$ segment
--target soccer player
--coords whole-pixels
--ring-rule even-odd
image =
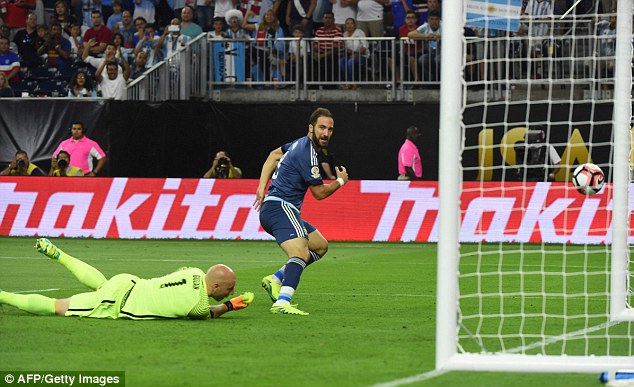
[[[140,320],[146,319],[175,318],[203,319],[216,318],[229,311],[246,308],[254,299],[253,293],[247,292],[222,304],[210,306],[208,296],[218,301],[234,293],[236,278],[235,273],[227,266],[220,264],[211,267],[206,274],[200,269],[186,267],[162,277],[150,279],[143,279],[130,274],[118,274],[107,280],[101,272],[84,262],[65,253],[47,239],[39,238],[35,246],[37,251],[62,264],[83,284],[94,291],[82,293],[63,299],[53,299],[42,295],[32,294],[27,295],[10,293],[0,290],[0,304],[7,304],[34,314],[116,319],[121,318]]]
[[[348,173],[344,167],[335,167],[337,179],[328,184],[324,184],[320,172],[318,154],[322,148],[327,148],[333,133],[334,121],[330,111],[324,108],[318,108],[310,116],[307,135],[272,151],[263,165],[256,195],[255,208],[260,210],[260,222],[265,231],[275,237],[276,241],[288,257],[287,263],[275,273],[262,279],[262,285],[274,303],[270,312],[282,314],[309,315],[289,303],[299,283],[301,275],[306,266],[320,259],[328,251],[328,242],[314,226],[301,218],[300,211],[307,189],[318,200],[324,199],[330,196],[348,181]],[[272,180],[267,195],[265,194],[268,181]]]

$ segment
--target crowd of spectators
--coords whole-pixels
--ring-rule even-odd
[[[366,38],[391,37],[409,38],[396,46],[406,52],[402,57],[395,52],[388,55],[389,68],[396,78],[413,82],[439,80],[440,60],[440,41],[442,34],[441,5],[439,0],[199,0],[192,3],[181,0],[83,0],[69,4],[65,0],[45,1],[42,9],[38,9],[36,0],[0,0],[7,8],[0,16],[0,70],[6,76],[0,82],[0,95],[32,95],[82,97],[105,96],[95,75],[105,58],[112,54],[119,73],[124,73],[125,65],[130,62],[129,74],[125,79],[135,80],[146,70],[173,53],[184,48],[194,38],[207,31],[209,40],[242,39],[250,41],[249,51],[243,59],[245,70],[241,80],[263,81],[284,80],[289,72],[295,73],[304,68],[296,59],[304,54],[313,80],[340,81],[346,84],[344,88],[353,88],[372,50]],[[569,0],[522,0],[522,23],[516,35],[528,37],[520,50],[525,58],[540,58],[544,56],[551,23],[539,21],[548,20],[572,6]],[[595,9],[606,13],[615,11],[616,0],[582,0],[574,5],[576,14]],[[318,39],[308,46],[301,42],[286,42],[278,39],[289,36],[313,38],[351,38],[344,43]],[[480,46],[469,49],[473,59],[495,58],[497,48]],[[613,20],[598,20],[595,30],[602,39],[615,33]],[[464,34],[474,36],[505,36],[502,31],[467,28]],[[531,61],[535,68],[520,70],[534,78],[541,77],[538,61]],[[603,40],[596,55],[611,55],[610,41]],[[480,62],[479,79],[485,78],[484,60]],[[399,58],[404,58],[405,71],[398,73]],[[125,98],[125,93],[117,93],[118,98]],[[505,46],[503,55],[510,55]],[[609,62],[602,67],[611,69]],[[45,19],[38,19],[38,13]]]
[[[181,7],[179,17],[172,13],[166,24],[160,27],[146,19],[156,20],[152,13],[144,11],[146,3],[136,0],[128,5],[120,0],[95,2],[82,0],[80,10],[71,8],[65,0],[57,0],[52,8],[44,8],[45,20],[38,19],[35,3],[20,0],[10,2],[24,6],[15,8],[10,7],[0,14],[0,97],[25,96],[83,97],[126,98],[125,85],[119,82],[115,93],[112,87],[103,87],[108,83],[109,62],[114,62],[117,72],[123,75],[124,82],[138,77],[147,69],[178,50],[184,48],[191,38],[200,35],[203,31],[193,20],[194,10],[190,7]],[[125,71],[128,63],[133,63],[127,76]],[[103,77],[98,71],[103,63]],[[147,3],[154,7],[154,0]]]

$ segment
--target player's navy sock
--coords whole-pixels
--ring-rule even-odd
[[[286,264],[284,272],[284,277],[278,300],[275,304],[289,303],[299,283],[302,272],[306,266],[306,262],[302,259],[298,257],[291,257]]]
[[[309,250],[309,259],[306,265],[306,266],[310,265],[315,262],[321,259],[322,257],[322,256],[315,252],[311,250],[310,252]]]
[[[277,271],[273,274],[273,281],[277,283],[278,284],[282,284],[284,277],[284,273],[286,265],[284,265]]]
[[[284,265],[277,271],[273,274],[273,281],[279,284],[282,284],[284,278],[284,274],[286,265]],[[309,251],[310,256],[308,261],[306,264],[306,266],[310,265],[315,262],[321,259],[323,257],[322,256],[313,251]]]

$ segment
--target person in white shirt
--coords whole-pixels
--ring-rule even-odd
[[[390,0],[352,0],[350,3],[357,6],[357,15],[356,19],[358,23],[358,28],[362,30],[367,37],[383,37],[385,33],[383,16],[384,12],[384,6],[388,4]]]
[[[101,87],[102,97],[107,98],[111,98],[117,100],[124,100],[128,98],[126,93],[127,87],[126,83],[130,74],[130,66],[120,52],[121,59],[121,63],[123,67],[123,72],[119,73],[119,66],[116,61],[114,53],[110,53],[101,64],[95,75],[95,78]],[[106,68],[107,76],[102,76],[103,69]]]
[[[357,27],[356,21],[352,18],[348,18],[345,22],[345,31],[343,35],[344,38],[355,38],[357,39],[345,40],[344,45],[345,54],[339,58],[339,66],[341,71],[345,71],[346,79],[347,82],[354,82],[356,77],[358,79],[366,62],[368,54],[368,42],[365,33]],[[357,87],[353,84],[350,84],[345,87],[347,89],[353,89]]]
[[[169,26],[165,28],[163,33],[158,43],[158,47],[163,51],[163,58],[166,58],[170,56],[174,53],[179,51],[184,50],[187,44],[191,39],[189,36],[180,33],[180,20],[177,18],[173,18],[171,21]]]
[[[345,23],[348,18],[352,18],[356,20],[357,16],[357,11],[356,2],[353,0],[328,0],[332,5],[332,11],[335,16],[335,24],[345,31]]]

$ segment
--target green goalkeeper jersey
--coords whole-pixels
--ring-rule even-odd
[[[123,318],[140,319],[165,318],[183,318],[204,319],[210,317],[209,301],[205,281],[205,273],[197,268],[183,268],[179,270],[159,278],[147,279],[140,279],[124,301],[119,316]]]

